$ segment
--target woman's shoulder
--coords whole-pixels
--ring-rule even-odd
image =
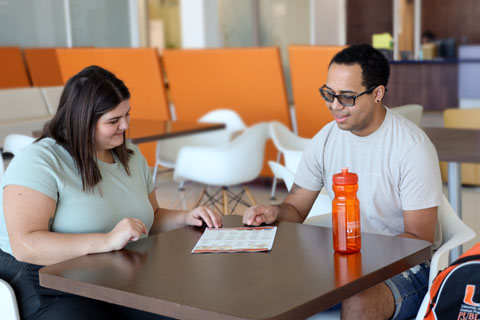
[[[66,152],[67,151],[52,138],[44,138],[34,142],[23,149],[21,151],[18,155],[18,157],[24,157],[24,153],[30,156],[34,155],[46,157],[57,156]]]
[[[70,175],[73,161],[67,157],[68,153],[60,145],[56,144],[54,140],[49,138],[45,138],[34,142],[21,150],[18,154],[15,155],[9,164],[2,179],[2,186],[13,184],[26,186],[38,191],[45,193],[54,198],[55,194],[51,186],[56,185],[61,176]]]
[[[26,156],[24,155],[32,156],[33,154],[38,155],[47,154],[51,152],[52,152],[52,148],[54,148],[55,141],[53,139],[49,138],[43,138],[43,139],[35,141],[22,149],[15,155],[14,159],[17,158],[21,158]]]
[[[34,142],[23,149],[12,159],[12,164],[15,163],[21,164],[21,166],[28,166],[45,165],[50,166],[61,163],[72,165],[72,159],[70,155],[66,149],[65,149],[52,138],[44,138]]]

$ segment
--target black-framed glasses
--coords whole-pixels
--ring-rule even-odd
[[[325,101],[331,103],[334,101],[335,97],[341,105],[347,107],[351,107],[355,105],[355,102],[357,98],[365,94],[369,94],[377,87],[375,86],[370,88],[360,93],[355,95],[347,94],[341,94],[337,95],[333,93],[327,89],[326,85],[323,85],[319,90],[321,95]]]

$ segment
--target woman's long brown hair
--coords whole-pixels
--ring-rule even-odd
[[[56,115],[44,126],[42,137],[38,140],[48,137],[53,139],[70,153],[82,178],[83,191],[91,191],[103,178],[97,164],[95,134],[97,121],[102,115],[118,106],[121,102],[130,99],[130,92],[123,82],[112,73],[98,66],[88,66],[68,80],[61,95]],[[128,161],[133,151],[126,148],[125,133],[123,144],[112,149],[128,174],[130,175]]]

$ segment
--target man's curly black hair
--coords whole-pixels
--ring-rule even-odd
[[[367,44],[359,44],[350,46],[337,53],[330,62],[329,67],[334,63],[348,65],[359,64],[362,69],[362,85],[367,88],[376,87],[380,85],[387,86],[390,73],[390,67],[388,61],[382,53],[371,46]]]

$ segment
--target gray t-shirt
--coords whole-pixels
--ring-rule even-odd
[[[314,137],[311,145],[305,150],[294,181],[299,186],[317,192],[325,186],[330,198],[334,198],[332,183],[333,174],[340,173],[343,167],[358,175],[358,189],[357,196],[360,202],[361,222],[361,231],[395,236],[404,232],[403,210],[416,210],[439,206],[442,198],[442,186],[436,149],[423,131],[413,123],[402,116],[387,109],[386,116],[381,126],[369,136],[359,137],[348,131],[339,129],[334,121],[328,124]],[[437,229],[436,243],[442,238]]]
[[[149,231],[153,221],[153,209],[148,197],[154,188],[148,165],[137,147],[131,144],[126,146],[134,152],[129,161],[130,177],[116,157],[113,164],[97,161],[102,177],[101,182],[94,188],[93,192],[84,192],[82,186],[82,180],[72,158],[69,153],[52,139],[46,138],[27,147],[12,159],[1,181],[0,200],[0,250],[12,254],[6,227],[3,210],[3,191],[6,185],[18,185],[28,187],[44,194],[56,201],[56,209],[51,231],[65,233],[103,233],[111,231],[119,221],[126,217],[138,218],[143,221]]]

